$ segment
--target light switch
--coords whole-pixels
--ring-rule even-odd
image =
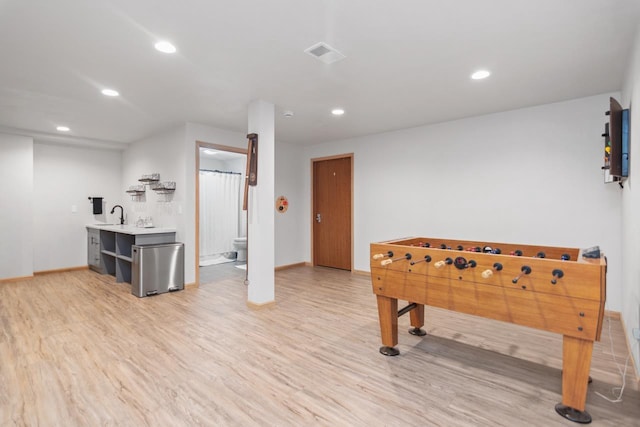
[[[71,210],[72,213],[77,213],[77,205],[72,205]]]

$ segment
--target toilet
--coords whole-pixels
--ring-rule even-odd
[[[247,238],[245,237],[238,237],[233,240],[233,244],[235,249],[237,252],[237,257],[236,261],[241,262],[246,262],[247,260]]]

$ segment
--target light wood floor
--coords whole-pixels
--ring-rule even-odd
[[[241,269],[236,267],[236,265],[246,265],[246,262],[239,262],[234,262],[226,263],[202,267],[199,267],[200,277],[201,283],[216,283],[225,280],[234,279],[243,284],[246,276],[246,270]]]
[[[131,295],[129,284],[115,284],[113,278],[86,271],[53,274],[0,285],[0,426],[43,426],[391,426],[574,426],[554,413],[554,405],[561,400],[561,336],[427,307],[427,337],[407,335],[408,315],[400,318],[400,356],[391,359],[378,353],[379,337],[375,300],[368,277],[340,271],[302,267],[276,273],[276,306],[260,310],[246,308],[246,289],[241,279],[232,278],[179,292],[139,299]],[[621,381],[610,353],[607,322],[602,342],[595,346],[587,406],[596,426],[640,426],[640,393],[630,376],[622,403],[610,403],[595,395],[596,391],[606,394]],[[615,351],[623,364],[627,353],[619,321],[610,321]]]

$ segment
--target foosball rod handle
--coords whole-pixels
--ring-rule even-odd
[[[486,279],[492,277],[493,273],[493,270],[489,269],[486,270],[481,273],[482,277]],[[493,269],[495,269],[497,271],[501,271],[503,268],[502,264],[497,262],[493,264]]]
[[[381,259],[387,257],[391,258],[392,256],[393,258],[393,252],[391,251],[389,251],[385,254],[381,254],[383,253],[373,255],[372,258],[375,260]]]
[[[444,260],[439,261],[434,264],[435,268],[441,269],[444,265],[449,265],[453,263],[453,261],[451,258],[447,258]]]

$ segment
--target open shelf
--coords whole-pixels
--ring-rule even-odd
[[[113,232],[101,230],[100,235],[100,239],[101,251],[106,251],[111,252],[115,255],[116,250],[116,246],[115,239],[116,234]]]
[[[129,256],[119,255],[118,254],[117,258],[123,260],[128,261],[130,264],[132,261],[132,257]]]
[[[135,237],[134,235],[119,233],[116,237],[116,253],[118,257],[123,256],[131,259],[131,247],[135,242]]]
[[[165,182],[160,182],[151,188],[157,193],[162,194],[167,194],[172,193],[175,191],[176,187],[176,182],[174,181],[163,181]]]
[[[146,174],[141,176],[138,181],[143,183],[146,184],[150,184],[159,182],[160,178],[160,174],[158,173],[153,173],[151,174]]]
[[[131,283],[131,261],[128,261],[121,258],[116,258],[116,282],[126,282]]]
[[[115,253],[114,256],[102,256],[102,263],[104,270],[105,274],[115,275],[116,273],[116,262]]]

